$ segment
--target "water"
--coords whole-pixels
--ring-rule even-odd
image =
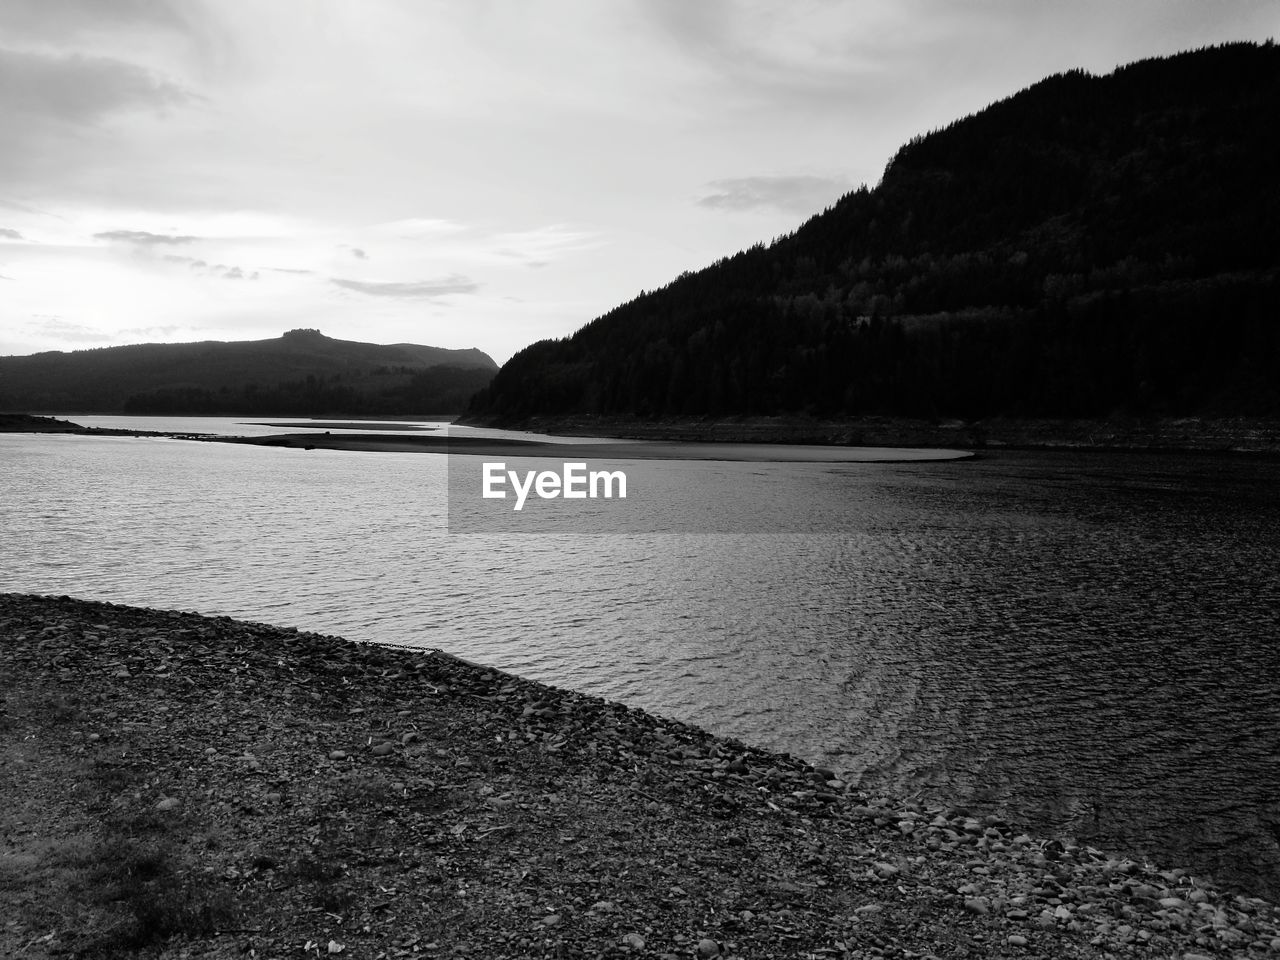
[[[1253,892],[1280,898],[1280,465],[1270,461],[1171,455],[1003,453],[972,461],[903,464],[683,463],[664,466],[685,485],[733,485],[740,503],[773,510],[779,488],[819,533],[552,536],[450,535],[445,528],[445,458],[431,455],[302,451],[147,439],[0,435],[0,590],[58,594],[235,616],[380,642],[442,648],[473,660],[627,703],[835,767],[869,790],[941,799],[1003,814],[1044,834],[1076,835],[1102,847],[1192,868]]]

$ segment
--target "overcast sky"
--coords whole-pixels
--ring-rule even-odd
[[[1101,73],[1135,59],[1231,40],[1264,40],[1280,31],[1280,2],[1235,0],[532,0],[0,0],[0,355],[143,342],[262,339],[307,326],[341,339],[482,348],[500,362],[534,340],[567,334],[621,302],[754,243],[788,232],[862,182],[873,187],[898,145],[1058,71],[1078,67]]]

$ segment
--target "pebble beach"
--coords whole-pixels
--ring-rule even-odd
[[[370,645],[268,625],[55,597],[0,594],[0,834],[0,955],[19,957],[658,957],[662,958],[1241,957],[1280,956],[1280,918],[1273,903],[1215,887],[1211,878],[1058,839],[1037,838],[996,817],[857,792],[828,771],[618,704],[535,683],[431,650]]]

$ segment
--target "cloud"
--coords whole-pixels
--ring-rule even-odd
[[[541,268],[564,256],[593,248],[599,244],[596,234],[559,224],[553,224],[544,227],[495,235],[492,242],[497,245],[493,251],[494,255],[507,259],[517,260],[532,268]]]
[[[36,316],[34,319],[40,322],[26,324],[27,328],[35,331],[39,334],[51,339],[78,342],[109,342],[113,337],[90,327],[65,320],[57,316]]]
[[[22,240],[23,238],[19,231],[7,228],[0,228],[0,238],[5,238],[9,239]]]
[[[0,199],[0,209],[6,209],[26,214],[48,216],[54,217],[57,216],[16,202]],[[58,216],[57,219],[65,219]]]
[[[904,35],[920,37],[928,32],[926,26],[914,22],[911,13],[899,13],[896,7],[919,6],[874,0],[863,0],[854,15],[847,4],[795,0],[785,4],[744,4],[718,0],[652,0],[642,8],[663,36],[720,81],[728,102],[757,102],[807,112],[822,104],[845,101],[853,87],[867,79],[885,59],[881,49]]]
[[[330,282],[340,287],[368,295],[400,298],[421,299],[433,299],[453,294],[468,294],[476,292],[479,288],[478,284],[461,274],[452,274],[447,277],[436,280],[399,282],[367,282],[332,277]]]
[[[207,272],[222,279],[235,280],[245,279],[256,280],[260,277],[257,270],[247,274],[240,266],[221,264],[210,264],[205,260],[186,256],[171,254],[165,254],[162,259],[167,262],[178,264],[186,264],[190,270],[203,272]],[[196,239],[194,238],[177,238],[181,239]]]
[[[273,272],[300,275],[309,275],[314,274],[314,271],[309,269],[287,268],[264,268]]]
[[[210,267],[211,272],[222,279],[233,280],[239,280],[243,279],[254,280],[259,279],[259,274],[257,270],[247,273],[240,267],[233,265],[229,266],[224,264],[215,264]],[[197,261],[202,266],[206,266],[202,261]]]
[[[352,248],[352,255],[358,259],[364,260],[368,258],[366,253],[363,249],[357,248]]]
[[[83,33],[98,33],[107,29],[133,29],[139,26],[153,26],[163,28],[176,28],[182,25],[177,8],[162,0],[55,0],[5,0],[0,6],[0,25],[10,34],[60,42]]]
[[[184,328],[178,325],[161,325],[159,326],[149,326],[122,328],[118,333],[122,335],[137,336],[159,335],[167,337]]]
[[[523,265],[533,269],[539,269],[544,268],[550,265],[550,261],[530,259],[521,252],[508,249],[503,249],[495,251],[500,257],[501,256],[520,261]]]
[[[376,225],[373,230],[379,234],[392,236],[405,239],[437,236],[457,233],[466,229],[463,225],[450,220],[439,218],[407,218]]]
[[[34,118],[73,124],[92,123],[109,114],[129,109],[144,108],[161,109],[195,99],[194,95],[136,65],[115,59],[78,55],[56,55],[26,52],[0,48],[0,120],[8,124],[28,123]]]
[[[194,236],[180,235],[163,235],[155,234],[144,231],[122,230],[113,230],[93,234],[95,239],[126,242],[144,246],[162,245],[171,244],[177,245],[190,243],[200,239]]]
[[[698,200],[697,205],[713,209],[739,211],[766,208],[804,214],[818,213],[851,188],[845,180],[812,176],[759,176],[711,181],[708,185],[714,192]]]
[[[525,265],[534,268],[541,268],[549,265],[549,261],[532,259],[523,251],[507,248],[502,248],[494,251],[495,255],[505,258],[519,261]]]

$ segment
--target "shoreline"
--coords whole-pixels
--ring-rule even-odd
[[[453,423],[566,437],[599,439],[603,455],[612,458],[672,459],[673,454],[660,451],[659,444],[728,449],[736,445],[820,448],[827,450],[940,450],[966,454],[1003,450],[1106,451],[1165,453],[1196,453],[1272,457],[1280,456],[1280,419],[1189,417],[1080,419],[992,418],[981,420],[926,420],[889,416],[871,416],[848,420],[824,420],[806,417],[665,418],[660,420],[612,417],[533,417],[504,419],[464,416]],[[402,431],[402,436],[309,433],[240,437],[89,427],[48,416],[0,413],[0,432],[43,432],[98,436],[137,436],[253,444],[308,449],[342,449],[387,452],[456,452],[518,456],[535,444],[545,445],[533,455],[553,457],[573,456],[575,444],[554,445],[541,441],[416,434],[406,428],[380,425]],[[753,459],[736,454],[722,456],[701,452],[680,459]],[[316,430],[327,426],[354,427],[356,422],[317,421]],[[841,459],[829,453],[814,459]]]
[[[520,418],[463,417],[457,423],[568,436],[606,436],[624,439],[704,442],[789,443],[843,446],[921,447],[976,450],[1041,450],[1191,452],[1280,455],[1280,420],[1264,418],[1161,417],[1151,418],[1116,417],[1104,419],[996,418],[970,421],[956,419],[928,420],[894,416],[869,416],[839,421],[808,417],[773,417],[665,418],[651,421],[625,417],[532,417]]]
[[[523,679],[436,651],[370,645],[256,623],[56,597],[0,594],[0,665],[10,682],[0,697],[0,758],[9,776],[0,881],[0,954],[114,956],[137,946],[167,957],[336,953],[352,957],[475,956],[743,957],[1137,957],[1258,956],[1280,951],[1280,914],[1265,900],[1230,893],[1184,871],[1161,869],[1068,842],[1035,840],[997,818],[857,793],[827,771],[638,710]],[[136,860],[152,871],[119,872]]]
[[[969,451],[901,446],[847,446],[824,444],[785,444],[773,442],[695,442],[680,440],[643,439],[574,443],[516,438],[495,438],[428,433],[414,434],[406,431],[396,435],[381,433],[291,433],[249,437],[207,434],[185,434],[112,428],[84,427],[69,421],[7,415],[0,418],[0,432],[8,432],[69,434],[91,436],[132,436],[253,445],[305,450],[338,450],[368,452],[398,452],[575,460],[588,457],[595,460],[704,460],[762,462],[904,462],[963,459],[973,456]],[[321,423],[317,428],[337,424]]]
[[[182,439],[204,439],[210,435],[196,433],[186,434],[118,428],[86,427],[72,421],[64,420],[49,416],[40,416],[21,414],[0,414],[0,433],[45,433],[93,436],[144,437]]]
[[[639,458],[672,458],[672,454],[658,452],[658,443],[729,448],[735,445],[840,449],[927,449],[970,454],[991,451],[1045,451],[1181,453],[1209,453],[1269,457],[1280,456],[1280,420],[1263,417],[1111,417],[1101,420],[1031,419],[1000,417],[984,420],[923,420],[892,416],[868,416],[853,420],[822,420],[811,417],[670,417],[660,420],[640,420],[633,417],[523,417],[517,420],[462,416],[455,424],[576,438],[590,438],[634,454],[638,442],[654,449]],[[67,419],[0,412],[0,433],[59,433],[98,436],[144,436],[319,449],[358,449],[377,452],[459,452],[519,456],[534,440],[466,438],[436,434],[417,435],[396,425],[381,424],[404,434],[277,434],[273,436],[225,436],[108,428],[87,428]],[[560,444],[550,453],[545,446],[536,456],[572,456],[574,444]],[[316,430],[329,426],[356,427],[357,421],[316,421]],[[725,457],[699,453],[695,460],[740,460],[736,454]],[[623,454],[610,451],[606,456],[623,459]],[[834,453],[817,460],[838,460]]]

